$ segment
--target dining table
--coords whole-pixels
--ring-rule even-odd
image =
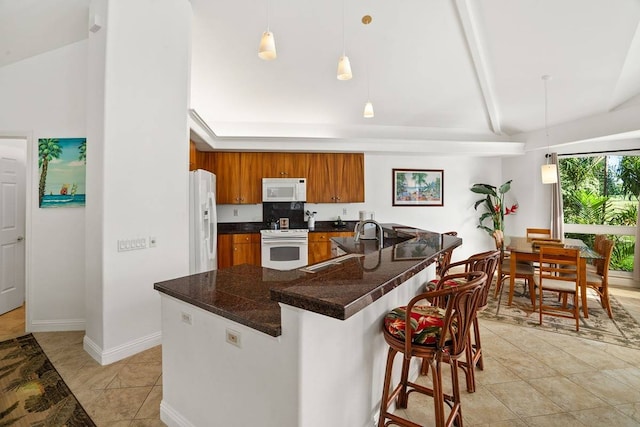
[[[515,274],[517,267],[517,263],[525,261],[532,262],[539,262],[540,256],[540,252],[539,247],[544,244],[569,248],[579,249],[580,253],[579,274],[578,275],[582,309],[584,318],[588,318],[587,294],[587,276],[586,267],[587,263],[594,260],[604,258],[598,252],[588,247],[582,240],[573,238],[566,238],[559,240],[549,239],[546,241],[517,236],[505,236],[504,244],[505,250],[510,251],[510,287],[514,288]]]

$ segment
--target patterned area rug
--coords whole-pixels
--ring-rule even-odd
[[[516,325],[554,332],[627,347],[640,349],[640,325],[613,296],[610,296],[613,319],[609,318],[605,310],[601,307],[599,299],[595,293],[588,295],[588,318],[583,318],[581,312],[579,331],[575,331],[575,320],[544,315],[542,325],[539,324],[539,312],[532,312],[531,304],[528,293],[524,294],[524,285],[517,281],[512,306],[508,306],[508,281],[503,287],[501,304],[499,314],[496,314],[498,300],[493,298],[493,291],[492,287],[488,308],[478,314],[480,318],[510,323]],[[545,304],[551,304],[555,302],[556,298],[549,294],[549,300],[545,299]]]
[[[9,340],[0,342],[0,427],[9,426],[27,426],[42,427],[49,426],[90,427],[95,425],[64,382],[32,335],[27,335]]]

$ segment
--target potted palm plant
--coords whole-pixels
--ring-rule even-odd
[[[479,218],[479,223],[477,227],[486,231],[492,236],[495,230],[504,231],[504,217],[510,214],[514,214],[518,208],[518,204],[512,204],[511,207],[505,207],[504,204],[505,193],[509,192],[512,179],[497,187],[482,183],[474,184],[471,188],[472,192],[486,196],[476,201],[474,207],[477,211],[479,206],[484,206],[484,211]],[[491,222],[492,229],[484,223],[488,218]]]

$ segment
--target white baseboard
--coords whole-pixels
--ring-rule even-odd
[[[61,320],[32,320],[26,327],[27,332],[47,332],[70,331],[78,331],[85,330],[85,319],[63,319]]]
[[[83,341],[83,348],[92,358],[102,365],[107,365],[126,358],[161,344],[161,333],[159,331],[118,346],[108,350],[104,350],[92,340],[85,335]]]
[[[196,427],[192,424],[173,408],[162,399],[160,406],[160,419],[169,427]]]

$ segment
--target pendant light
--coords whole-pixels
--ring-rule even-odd
[[[557,183],[557,165],[553,163],[549,163],[550,154],[549,153],[549,146],[548,123],[548,108],[547,83],[552,77],[548,75],[543,75],[542,79],[544,83],[545,95],[545,132],[547,144],[546,164],[541,166],[541,176],[543,184],[553,184]]]
[[[273,34],[270,30],[269,25],[269,4],[267,0],[267,29],[262,35],[259,46],[259,50],[258,55],[261,59],[266,60],[271,60],[276,59],[277,56],[275,44],[275,39]]]
[[[369,57],[369,52],[367,52],[367,94],[367,101],[364,108],[363,117],[366,118],[374,118],[374,111],[373,106],[370,100],[370,92]],[[365,26],[372,22],[372,18],[369,14],[362,17],[362,22]]]
[[[348,57],[346,56],[345,51],[345,0],[343,0],[342,20],[343,20],[342,24],[343,48],[343,52],[339,59],[337,73],[337,80],[349,80],[352,78],[352,74],[350,62]]]

